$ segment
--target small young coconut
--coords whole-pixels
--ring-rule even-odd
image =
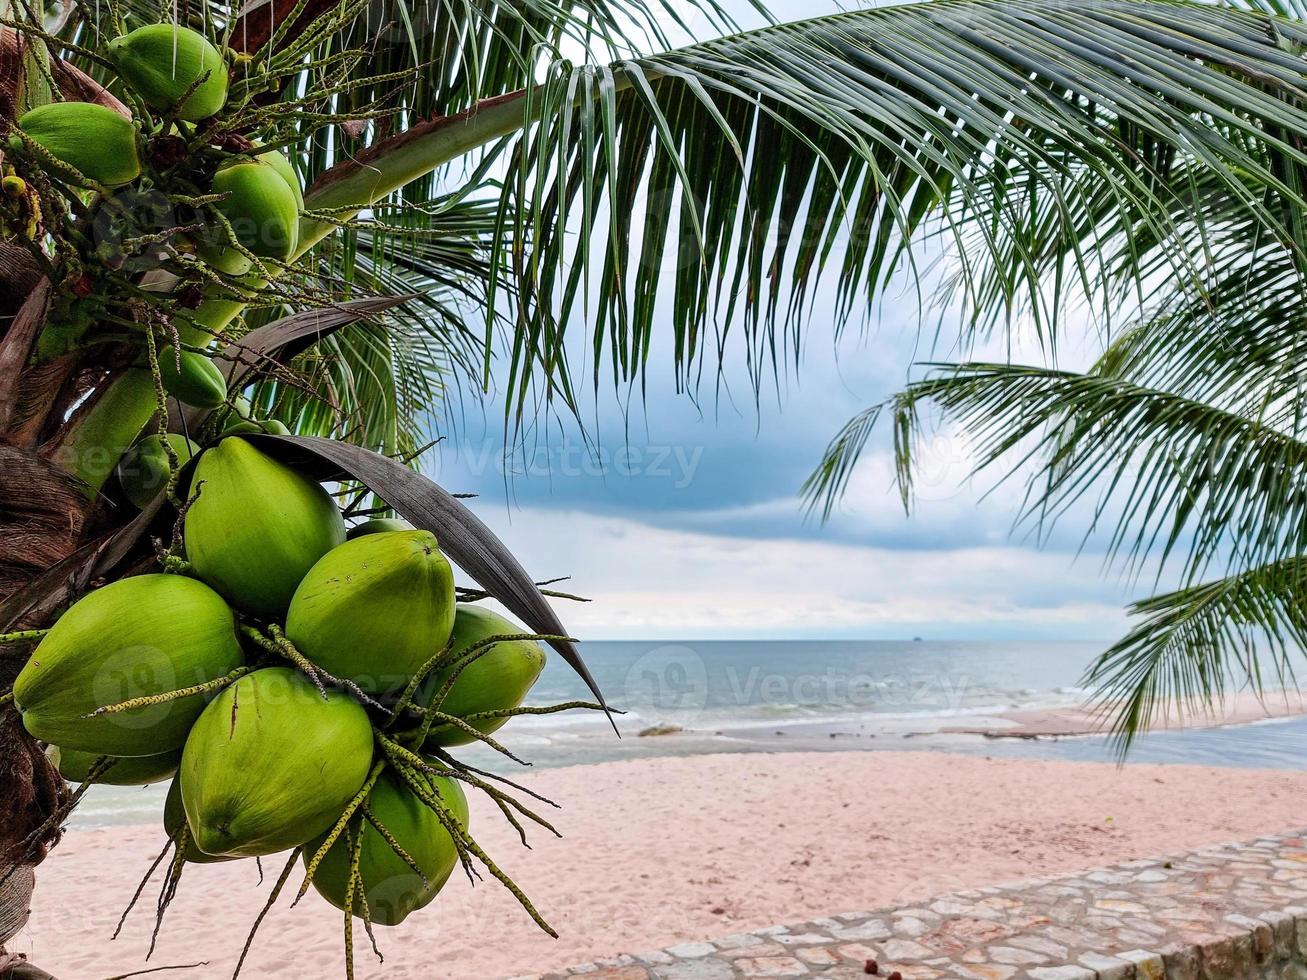
[[[172,346],[166,346],[159,353],[159,371],[165,390],[184,404],[202,408],[213,409],[223,404],[227,397],[226,379],[212,358],[195,351],[181,351],[179,355]]]
[[[129,501],[139,509],[144,509],[166,487],[170,474],[170,461],[163,437],[155,433],[141,439],[124,454],[115,471],[120,484]],[[184,465],[200,448],[180,434],[170,433],[165,437],[180,465]]]
[[[186,27],[164,23],[141,27],[109,42],[107,48],[109,56],[122,76],[150,107],[161,113],[176,108],[177,118],[196,122],[211,117],[222,109],[227,99],[229,83],[229,69],[220,51],[204,36]],[[178,101],[186,99],[178,108]]]
[[[240,419],[234,421],[224,428],[223,435],[260,434],[291,435],[290,429],[281,421],[274,419]]]

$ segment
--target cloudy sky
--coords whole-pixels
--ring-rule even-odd
[[[498,408],[465,406],[452,437],[427,456],[426,471],[448,489],[480,494],[471,504],[539,578],[570,575],[572,589],[594,599],[590,606],[567,606],[569,628],[587,638],[861,637],[1113,639],[1123,628],[1122,602],[1144,589],[1105,569],[1095,541],[1081,552],[1084,522],[1067,520],[1040,546],[1013,524],[1020,502],[1021,484],[970,479],[965,443],[946,431],[938,434],[927,456],[914,512],[906,517],[891,478],[888,430],[876,434],[840,511],[825,525],[805,515],[797,490],[844,419],[899,387],[920,350],[913,312],[907,311],[835,349],[828,321],[815,317],[799,374],[755,406],[746,378],[736,377],[735,403],[703,390],[697,403],[675,392],[669,354],[655,353],[646,398],[626,411],[612,391],[599,392],[597,445],[587,446],[574,427],[558,423],[506,458]]]
[[[927,454],[914,513],[906,517],[891,479],[888,431],[877,433],[840,511],[825,525],[805,517],[797,491],[829,440],[849,416],[900,387],[917,359],[947,359],[957,352],[924,346],[912,290],[891,290],[862,335],[855,329],[836,347],[829,309],[817,306],[808,326],[802,367],[756,403],[738,357],[720,397],[709,380],[696,400],[676,392],[669,345],[656,342],[645,397],[625,401],[610,389],[599,392],[591,428],[599,442],[588,447],[573,425],[551,424],[517,453],[505,458],[501,409],[495,404],[450,406],[438,426],[453,435],[427,458],[426,471],[450,490],[479,493],[473,505],[538,578],[571,575],[573,588],[595,602],[567,609],[569,628],[587,638],[858,637],[1113,639],[1123,629],[1123,601],[1148,589],[1105,570],[1095,544],[1077,556],[1085,526],[1069,520],[1040,548],[1013,527],[1022,489],[1015,481],[984,497],[994,481],[970,482],[965,442],[942,432]],[[782,17],[812,15],[812,2],[772,4]],[[1037,356],[1018,347],[1014,360]]]

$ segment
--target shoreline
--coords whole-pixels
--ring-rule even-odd
[[[584,736],[568,730],[548,738],[539,731],[516,730],[515,749],[533,763],[535,772],[643,760],[723,755],[755,756],[775,753],[922,752],[969,757],[986,756],[1111,763],[1118,761],[1103,731],[1092,728],[1092,716],[1083,709],[1062,707],[969,715],[972,726],[939,725],[926,730],[914,726],[874,727],[879,719],[870,714],[860,725],[848,719],[795,718],[721,729],[657,725],[627,730],[619,741],[606,726]],[[1307,706],[1294,691],[1295,705],[1277,710],[1245,695],[1220,717],[1174,718],[1155,731],[1168,737],[1166,746],[1145,736],[1134,746],[1128,764],[1227,765],[1232,768],[1293,771],[1307,768],[1307,761],[1296,756],[1296,741],[1307,736],[1303,724],[1256,741],[1262,751],[1250,751],[1246,729],[1290,723],[1307,715]],[[165,787],[98,787],[72,816],[70,826],[79,830],[151,824],[163,798]],[[502,774],[513,772],[494,751],[470,745],[460,751],[469,762]],[[1205,733],[1209,737],[1183,741],[1185,733]]]
[[[457,875],[435,903],[397,929],[377,930],[386,965],[378,966],[359,935],[358,977],[493,979],[857,909],[880,907],[1039,874],[1070,873],[1124,860],[1284,831],[1304,823],[1298,803],[1307,792],[1307,772],[986,758],[941,752],[849,751],[669,756],[535,771],[520,777],[526,786],[565,805],[549,812],[564,838],[534,832],[527,852],[488,801],[474,795],[472,831],[563,936],[556,942],[538,932],[510,895],[489,877],[475,889]],[[264,884],[252,861],[188,868],[150,964],[145,963],[156,889],[147,890],[118,942],[108,943],[119,914],[163,841],[156,827],[73,830],[39,871],[32,923],[12,946],[57,975],[94,976],[207,960],[203,976],[229,976],[248,929],[283,864],[277,857],[264,862]],[[266,921],[245,968],[251,976],[288,977],[341,975],[341,916],[311,893],[292,911],[285,896]]]
[[[1301,691],[1282,689],[1261,694],[1246,691],[1226,696],[1210,709],[1200,704],[1172,707],[1149,724],[1148,731],[1186,731],[1236,727],[1270,721],[1291,719],[1307,714],[1307,701]],[[1071,736],[1104,736],[1110,734],[1111,718],[1088,706],[1072,706],[1063,708],[1040,708],[1008,711],[995,714],[987,725],[949,726],[938,730],[942,734],[981,735],[988,738],[1051,738]]]

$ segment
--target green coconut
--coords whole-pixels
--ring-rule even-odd
[[[454,617],[454,587],[452,569],[438,547],[435,536],[428,531],[408,530],[366,535],[347,542],[324,556],[304,577],[291,600],[286,622],[286,635],[307,658],[338,677],[349,678],[369,693],[382,694],[399,690],[448,640]]]
[[[184,518],[184,537],[187,554],[197,576],[244,610],[261,616],[278,617],[285,611],[298,584],[315,563],[345,539],[344,521],[334,501],[320,485],[273,459],[240,438],[229,437],[203,452],[197,463],[191,485],[199,494]]]
[[[406,520],[394,518],[373,518],[348,528],[347,533],[347,539],[353,539],[365,535],[392,531],[415,530],[414,526]]]
[[[103,106],[84,102],[57,102],[40,106],[24,114],[18,121],[18,129],[55,158],[90,180],[109,187],[117,187],[136,179],[142,171],[138,153],[136,128],[131,120]],[[21,150],[25,145],[21,137],[15,135],[10,138],[11,149]]]
[[[255,158],[265,162],[273,168],[282,178],[291,190],[296,200],[297,211],[302,212],[304,208],[304,201],[300,179],[291,163],[284,154],[275,150],[257,154]]]
[[[234,421],[223,430],[223,435],[260,434],[268,434],[287,435],[291,434],[289,428],[283,423],[278,420],[265,420],[247,419]]]
[[[95,779],[96,784],[119,786],[141,786],[161,782],[171,778],[177,770],[181,755],[180,748],[159,755],[135,757],[108,757],[109,767]],[[67,781],[80,783],[86,781],[94,765],[102,756],[92,753],[52,745],[46,748],[46,755]]]
[[[108,54],[121,75],[141,98],[156,111],[164,112],[175,109],[178,118],[191,121],[203,120],[217,114],[226,103],[229,84],[229,69],[220,51],[203,35],[184,27],[166,23],[144,26],[108,43]]]
[[[206,233],[206,239],[197,240],[188,240],[198,257],[213,270],[234,278],[245,276],[253,267],[252,260],[237,249],[216,244],[211,244],[208,239],[225,241],[225,234],[215,231]]]
[[[169,839],[173,839],[178,831],[187,820],[182,799],[180,778],[175,778],[170,785],[165,801],[163,820],[164,829]],[[193,835],[188,840],[185,850],[185,860],[190,863],[202,864],[219,863],[236,860],[241,856],[207,855],[196,846]]]
[[[162,349],[159,355],[159,371],[165,390],[183,403],[200,408],[214,409],[225,403],[227,396],[227,383],[222,372],[210,357],[194,351],[182,351],[178,356],[171,345]]]
[[[306,677],[292,669],[276,667],[255,671],[224,690],[201,715],[185,744],[179,777],[186,816],[198,847],[209,855],[258,856],[295,847],[328,830],[365,781],[372,762],[373,729],[365,710],[347,695],[332,690],[325,698]]]
[[[142,438],[124,454],[115,471],[119,482],[128,500],[139,509],[144,509],[166,487],[170,474],[170,462],[163,437],[156,433]],[[170,433],[165,438],[178,459],[179,465],[184,465],[200,448],[182,435]]]
[[[498,641],[479,654],[459,674],[439,706],[443,713],[463,718],[476,713],[511,709],[520,705],[538,678],[546,662],[546,653],[538,642],[527,640]],[[505,618],[474,603],[458,603],[450,643],[451,652],[456,656],[492,636],[530,632]],[[433,726],[426,744],[432,747],[452,747],[476,741],[476,737],[460,728],[446,724]],[[458,662],[457,658],[429,676],[420,688],[416,703],[427,707],[453,675]],[[508,717],[470,721],[471,726],[484,734],[491,734],[508,722]]]
[[[13,693],[25,727],[33,737],[66,748],[107,756],[152,756],[179,748],[205,705],[205,694],[195,694],[160,704],[92,717],[96,709],[142,697],[171,693],[223,677],[241,665],[243,658],[232,611],[217,593],[199,581],[179,575],[152,574],[122,579],[87,595],[65,612],[39,644],[16,679]]]
[[[252,406],[250,401],[246,396],[238,396],[230,400],[230,405],[220,409],[215,412],[219,420],[222,433],[226,434],[242,423],[248,421],[252,412]]]
[[[356,890],[352,913],[362,918],[365,901],[371,923],[392,926],[400,924],[410,913],[429,905],[447,881],[458,862],[458,852],[452,837],[437,815],[404,783],[386,772],[376,783],[368,798],[369,809],[413,862],[410,866],[372,824],[365,820],[353,824],[352,833],[361,835],[359,868],[361,895]],[[346,910],[351,863],[350,842],[343,834],[325,855],[314,874],[313,883],[317,891],[336,908]],[[466,828],[469,819],[467,800],[458,782],[445,777],[421,776],[432,794],[442,801],[459,825]],[[325,835],[307,844],[302,855],[306,866],[325,841]]]
[[[240,157],[235,162],[221,166],[213,178],[212,192],[226,196],[214,205],[230,223],[236,240],[249,251],[260,257],[283,260],[289,258],[296,248],[298,237],[299,210],[295,193],[275,166],[257,157],[252,158]]]

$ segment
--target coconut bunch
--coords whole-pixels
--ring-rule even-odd
[[[36,106],[13,120],[0,120],[0,234],[26,245],[43,270],[68,284],[58,297],[36,355],[44,361],[92,343],[132,342],[153,308],[166,308],[182,363],[209,346],[230,321],[234,307],[269,306],[292,299],[299,305],[329,306],[337,299],[303,281],[284,281],[300,251],[300,220],[306,216],[301,178],[282,147],[298,145],[343,119],[324,109],[345,90],[326,80],[297,97],[280,96],[285,78],[302,71],[309,51],[346,14],[337,10],[318,17],[299,39],[258,60],[221,46],[199,32],[167,22],[128,29],[120,21],[103,24],[110,34],[93,48],[71,46],[82,58],[102,66],[112,93],[101,103],[58,100]],[[333,54],[332,67],[344,70],[365,56],[362,50]],[[365,104],[348,117],[361,123],[375,117],[374,107]],[[11,28],[43,44],[39,29],[18,22]],[[339,223],[338,215],[311,213],[309,219]]]
[[[303,197],[299,179],[287,156],[242,134],[247,127],[238,106],[228,106],[236,54],[221,51],[203,34],[175,24],[141,26],[107,44],[108,66],[122,80],[126,112],[96,103],[57,101],[35,107],[18,118],[8,141],[9,197],[18,198],[27,191],[24,172],[74,205],[73,213],[99,209],[100,231],[96,254],[109,268],[147,254],[161,263],[171,259],[197,285],[207,272],[217,286],[227,277],[241,277],[255,267],[265,277],[295,252]],[[114,221],[142,219],[134,192],[154,192],[159,228],[135,241],[114,233]]]
[[[66,778],[84,784],[135,785],[171,781],[162,823],[168,859],[158,909],[160,920],[186,865],[287,854],[286,866],[268,904],[275,902],[298,861],[305,871],[300,896],[312,889],[344,913],[348,971],[352,973],[352,923],[395,925],[430,904],[459,865],[471,876],[483,867],[509,887],[546,931],[549,927],[470,834],[465,787],[486,791],[520,832],[520,816],[553,830],[547,821],[491,782],[497,778],[459,762],[450,750],[480,741],[508,754],[493,735],[515,715],[582,706],[521,707],[547,659],[539,637],[474,602],[460,601],[452,569],[434,534],[396,518],[372,518],[351,526],[328,488],[238,434],[221,436],[177,472],[166,455],[157,476],[184,489],[174,543],[159,559],[160,571],[119,579],[74,602],[42,637],[13,687],[13,704]]]

